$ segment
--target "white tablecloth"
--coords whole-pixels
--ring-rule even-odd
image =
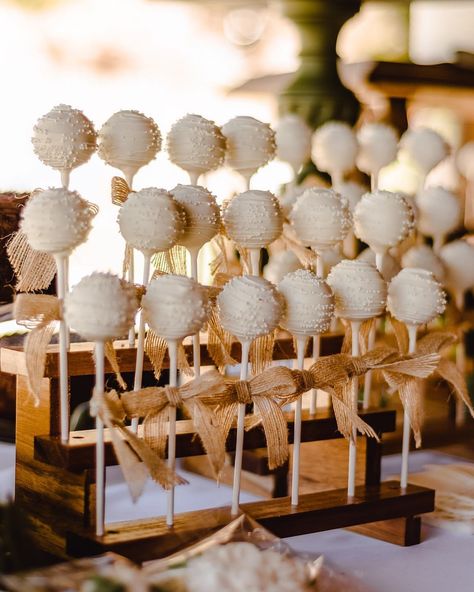
[[[323,554],[334,569],[347,574],[365,585],[367,592],[474,592],[474,537],[467,535],[457,535],[434,527],[423,527],[423,542],[419,545],[405,548],[379,541],[343,530],[338,530],[290,538],[286,541],[297,551],[314,556]],[[114,467],[107,470],[107,522],[156,516],[164,513],[165,495],[153,484],[148,482],[144,495],[135,505],[131,503],[118,468]],[[213,482],[193,474],[184,474],[190,481],[190,485],[178,488],[176,498],[176,512],[229,504],[231,489],[225,486],[217,487]],[[0,498],[4,499],[13,492],[14,446],[1,444],[0,449]],[[410,470],[415,471],[422,470],[424,464],[460,462],[444,454],[425,452],[414,452],[410,458]],[[397,473],[400,461],[398,456],[383,458],[383,473],[384,477]],[[243,493],[242,502],[254,500],[255,496]]]

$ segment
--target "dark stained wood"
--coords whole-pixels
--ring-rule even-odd
[[[401,491],[398,482],[384,482],[378,487],[357,486],[355,499],[348,501],[346,489],[342,489],[301,495],[298,507],[291,507],[291,500],[287,497],[242,504],[241,511],[278,536],[289,537],[370,522],[398,519],[405,516],[408,511],[410,516],[432,511],[434,507],[434,491],[425,488],[409,485],[405,493]],[[169,529],[164,518],[111,524],[102,538],[87,532],[71,533],[68,537],[68,554],[75,556],[87,555],[108,551],[116,552],[138,562],[160,557],[180,549],[228,524],[232,520],[229,507],[223,507],[178,514],[174,527]],[[397,534],[393,542],[400,543],[401,539]]]
[[[375,438],[366,437],[366,454],[365,477],[365,484],[369,486],[379,485],[381,479],[381,470],[382,448],[382,433],[377,433],[380,439],[379,443]]]
[[[94,464],[96,430],[84,430],[76,432],[71,432],[69,444],[63,444],[58,436],[36,436],[35,441],[35,458],[51,465],[76,472],[92,468]],[[340,438],[335,419],[332,413],[326,410],[318,411],[317,415],[313,416],[306,409],[302,416],[301,442],[308,442]],[[201,455],[205,453],[200,440],[196,439],[191,420],[177,421],[176,458]],[[380,433],[389,432],[395,430],[395,412],[391,410],[369,409],[360,413],[360,417]],[[257,427],[245,433],[244,442],[244,448],[248,450],[258,449],[266,447],[265,436],[262,427]],[[105,429],[105,457],[107,465],[117,464],[111,443],[109,432]],[[289,443],[293,443],[294,436],[293,413],[287,413]],[[232,428],[227,441],[227,452],[235,450],[236,429]]]
[[[421,518],[418,516],[410,516],[406,518],[400,518],[384,521],[380,521],[349,527],[351,531],[384,541],[403,546],[411,546],[421,543]]]

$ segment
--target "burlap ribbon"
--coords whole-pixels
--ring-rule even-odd
[[[13,234],[7,245],[7,255],[11,265],[17,278],[16,290],[25,292],[29,292],[47,289],[53,280],[56,272],[56,265],[53,257],[49,254],[36,251],[31,248],[26,236],[23,232],[19,231]]]

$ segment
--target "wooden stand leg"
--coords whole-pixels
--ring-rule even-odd
[[[409,517],[399,518],[395,519],[364,524],[349,528],[351,531],[394,544],[402,546],[411,546],[421,543],[421,518],[418,516],[411,516]]]

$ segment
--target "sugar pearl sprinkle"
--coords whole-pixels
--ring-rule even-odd
[[[323,333],[329,329],[334,312],[334,295],[328,284],[312,272],[302,269],[286,274],[277,287],[279,292],[284,296],[286,303],[286,309],[279,324],[295,336],[309,336]]]
[[[304,246],[308,246],[318,252],[335,246],[343,240],[351,227],[352,218],[347,200],[333,190],[316,188],[309,188],[298,198],[290,213],[289,218],[297,236]]]
[[[138,304],[135,287],[123,281],[114,275],[106,273],[94,273],[89,276],[85,277],[66,295],[65,304],[65,316],[68,324],[84,338],[90,341],[104,341],[124,337],[133,323]]]
[[[262,278],[255,276],[240,276],[234,278],[227,283],[217,298],[218,313],[222,326],[241,341],[250,341],[258,337],[271,333],[277,326],[284,310],[284,302],[274,285]]]
[[[151,281],[142,300],[144,319],[155,332],[163,338],[180,340],[187,336],[198,333],[207,319],[208,311],[208,298],[206,289],[194,280],[185,276],[175,275],[163,275]]]
[[[28,242],[33,249],[42,252],[61,255],[68,255],[79,245],[85,242],[90,231],[94,213],[89,202],[83,199],[77,192],[59,188],[51,188],[44,191],[34,193],[27,202],[21,213],[21,230],[26,234]]]
[[[44,164],[58,170],[70,170],[87,162],[96,149],[96,134],[93,124],[80,110],[62,104],[55,107],[49,112],[38,120],[33,129],[32,143],[35,153]]]
[[[199,175],[215,169],[223,164],[226,147],[226,141],[219,127],[212,121],[206,119],[199,115],[188,114],[176,122],[172,127],[167,137],[167,147],[170,161],[187,171]]]
[[[185,221],[181,207],[166,190],[157,188],[146,188],[136,192],[130,193],[126,201],[119,210],[118,217],[118,222],[121,234],[129,245],[145,253],[151,254],[168,249],[175,245],[183,233]]]
[[[266,246],[278,238],[281,234],[283,226],[283,216],[278,199],[269,191],[250,190],[236,195],[223,206],[223,220],[226,232],[229,238],[235,241],[240,247],[249,248],[260,248]]]
[[[381,315],[385,308],[387,293],[386,283],[375,267],[362,260],[344,260],[332,268],[327,278],[327,282],[332,289],[335,297],[335,316],[351,321],[361,321],[370,319]]]
[[[436,281],[432,273],[424,269],[414,268],[405,268],[396,276],[391,281],[388,288],[387,308],[392,316],[404,323],[412,325],[418,325],[428,323],[445,310],[446,302],[445,293],[440,283]]]

